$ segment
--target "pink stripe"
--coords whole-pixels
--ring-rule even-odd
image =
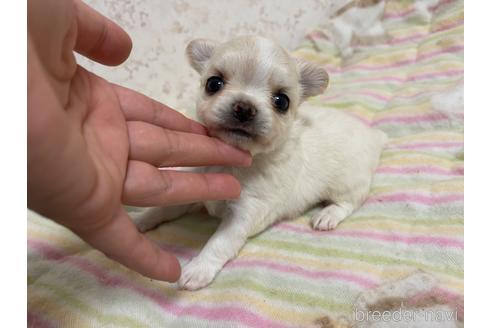
[[[331,100],[336,99],[342,97],[352,98],[354,95],[360,95],[367,96],[383,101],[387,101],[392,98],[390,97],[385,96],[369,91],[359,91],[355,92],[349,92],[341,94],[339,94],[327,97],[324,97],[324,100]]]
[[[362,95],[369,96],[378,100],[387,101],[399,99],[408,99],[413,100],[420,97],[434,95],[437,91],[424,91],[416,93],[412,95],[398,95],[386,96],[370,91],[356,91],[352,92],[346,91],[343,93],[331,96],[322,98],[328,100],[330,100],[342,97],[347,97],[349,98],[355,95]]]
[[[297,275],[314,279],[333,279],[343,281],[345,281],[356,284],[367,289],[377,286],[377,282],[373,279],[359,276],[351,273],[340,271],[318,271],[308,270],[298,266],[287,265],[264,260],[242,260],[230,262],[225,266],[230,267],[241,267],[245,268],[254,267],[265,267],[273,270]]]
[[[411,76],[409,77],[407,81],[414,81],[428,79],[428,78],[443,77],[452,76],[465,73],[464,72],[464,70],[459,69],[461,70],[452,70],[441,72],[437,72],[422,74]]]
[[[54,325],[48,322],[45,317],[30,310],[28,310],[27,315],[27,327],[38,328],[49,328],[54,327]]]
[[[307,38],[312,39],[318,39],[329,40],[329,39],[325,34],[324,32],[317,30],[313,30],[315,31],[309,32],[306,36]]]
[[[335,67],[326,65],[324,66],[327,71],[331,73],[345,72],[355,70],[363,70],[378,71],[386,69],[399,68],[397,67],[405,66],[416,63],[435,57],[439,55],[455,53],[456,52],[460,52],[464,50],[464,45],[455,45],[449,47],[423,54],[419,54],[416,59],[411,59],[403,60],[389,64],[375,66],[363,65],[350,66],[340,67]]]
[[[443,247],[450,247],[463,248],[463,241],[449,238],[442,237],[422,236],[417,236],[397,234],[392,234],[388,235],[381,233],[376,232],[360,231],[352,231],[334,230],[333,235],[345,236],[349,237],[360,238],[360,237],[373,239],[390,242],[398,242],[408,244],[426,244],[437,245]]]
[[[386,234],[378,232],[353,230],[354,231],[344,230],[319,231],[308,228],[301,227],[288,223],[282,223],[275,226],[274,228],[313,235],[324,234],[329,236],[363,238],[372,239],[387,242],[398,242],[408,244],[425,244],[438,245],[442,247],[448,247],[463,248],[463,241],[455,239],[443,237],[424,236],[396,234]]]
[[[452,194],[440,196],[441,195],[430,195],[402,193],[395,193],[391,194],[370,196],[365,203],[397,202],[408,202],[419,203],[427,205],[432,205],[445,203],[456,202],[463,202],[463,194]]]
[[[376,127],[385,123],[392,123],[393,126],[399,124],[397,123],[404,125],[411,124],[449,120],[449,117],[442,113],[433,113],[421,115],[403,116],[383,117],[378,119],[370,120],[363,116],[356,113],[346,112],[348,113],[363,123],[368,126]],[[389,148],[412,148],[415,146],[417,148],[434,147],[432,146],[427,146],[419,144],[416,144],[413,146],[393,146]],[[462,120],[463,115],[461,114],[456,115]],[[461,142],[458,146],[462,147],[463,145]]]
[[[30,238],[28,241],[28,246],[41,253],[46,259],[70,264],[94,276],[101,283],[108,287],[115,287],[124,288],[135,292],[141,296],[145,297],[151,300],[165,311],[177,316],[185,315],[213,321],[219,320],[228,321],[238,321],[250,327],[286,327],[286,325],[271,321],[244,308],[232,306],[225,306],[210,308],[197,305],[183,306],[172,302],[176,299],[168,296],[167,298],[160,293],[144,288],[133,282],[111,274],[101,269],[93,263],[83,258],[66,254],[60,249],[46,243],[46,242]]]
[[[421,142],[421,143],[399,144],[391,144],[387,145],[388,150],[389,149],[411,149],[432,148],[459,148],[463,147],[463,142]]]
[[[424,166],[398,167],[384,166],[380,166],[376,171],[377,173],[388,174],[420,174],[422,173],[427,174],[431,174],[449,176],[462,176],[464,173],[464,167],[459,167],[451,169],[444,169],[436,167]]]
[[[392,19],[399,19],[407,16],[415,12],[415,9],[413,8],[409,9],[404,10],[406,11],[392,12],[387,12],[383,15],[383,19],[387,20]]]
[[[433,122],[445,120],[450,120],[445,114],[439,113],[431,113],[429,114],[420,115],[404,116],[391,116],[379,118],[374,120],[372,125],[379,125],[383,123],[403,123],[405,124],[412,123]]]
[[[451,70],[449,71],[428,73],[410,76],[403,78],[398,77],[394,76],[389,76],[375,77],[356,79],[350,81],[353,83],[367,82],[374,81],[381,81],[388,82],[392,81],[394,82],[405,83],[411,81],[425,80],[426,79],[440,77],[446,77],[458,75],[462,75],[464,71],[462,70]]]

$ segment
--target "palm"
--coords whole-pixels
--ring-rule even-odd
[[[90,83],[71,83],[76,87],[69,92],[76,94],[86,94],[87,98],[81,98],[82,104],[74,104],[81,112],[79,117],[82,122],[77,122],[80,127],[81,136],[85,141],[88,152],[96,170],[98,185],[91,186],[98,198],[89,198],[88,202],[96,200],[99,204],[87,204],[95,214],[89,213],[85,217],[88,221],[92,218],[98,218],[97,222],[88,222],[87,228],[91,228],[91,224],[102,225],[100,213],[111,212],[112,216],[104,215],[102,217],[112,217],[121,206],[121,198],[128,160],[129,144],[126,121],[118,97],[111,84],[84,70],[78,69],[72,80],[85,79]],[[104,209],[98,207],[103,204]],[[101,199],[106,200],[101,203]]]

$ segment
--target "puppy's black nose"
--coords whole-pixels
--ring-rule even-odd
[[[248,103],[242,102],[237,102],[233,104],[232,109],[232,113],[234,118],[240,122],[243,123],[247,122],[252,120],[256,114],[257,111],[255,107]]]

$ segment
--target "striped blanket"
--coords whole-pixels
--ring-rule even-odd
[[[32,213],[28,214],[28,322],[31,327],[357,327],[369,327],[371,322],[356,317],[357,311],[394,310],[402,306],[412,309],[448,309],[457,314],[444,327],[458,327],[463,320],[463,148],[462,112],[452,115],[433,106],[433,97],[445,94],[463,82],[463,1],[442,0],[430,10],[434,16],[429,23],[415,17],[412,1],[388,1],[383,19],[388,38],[375,44],[355,43],[353,56],[342,61],[326,29],[319,27],[310,32],[294,54],[324,65],[332,78],[329,90],[323,95],[310,101],[321,108],[334,107],[352,114],[361,120],[386,132],[392,138],[382,156],[370,196],[362,207],[333,231],[324,232],[314,231],[309,226],[309,213],[290,221],[281,222],[248,242],[235,260],[227,264],[210,287],[195,292],[179,291],[175,285],[147,279],[122,267],[89,247],[69,231]],[[184,262],[197,254],[219,223],[203,214],[193,214],[163,225],[147,234],[164,248],[173,252]]]

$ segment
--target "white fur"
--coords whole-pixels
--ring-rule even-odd
[[[359,39],[371,39],[385,36],[385,30],[381,21],[385,6],[385,0],[374,5],[365,7],[353,7],[338,16],[332,18],[328,26],[333,41],[338,48],[342,57],[347,58],[353,54],[353,49],[351,45],[353,39],[357,37]],[[334,13],[349,3],[355,1],[337,0],[333,0],[331,11]]]
[[[425,22],[427,22],[431,21],[432,17],[432,13],[431,8],[440,2],[438,1],[440,0],[415,0],[414,6],[415,10],[416,16],[421,19]]]
[[[441,93],[437,94],[431,98],[432,109],[442,114],[448,118],[451,127],[463,129],[464,121],[463,112],[464,114],[464,84],[462,80],[459,83],[447,90]]]
[[[464,84],[462,80],[459,83],[447,90],[432,97],[431,101],[433,109],[437,111],[451,113],[463,113],[464,109]]]
[[[247,70],[262,68],[270,71],[261,73],[271,81],[260,81],[255,78],[245,81],[243,76],[234,76],[230,72],[221,72],[228,77],[225,88],[215,95],[209,96],[202,92],[197,105],[200,116],[212,134],[234,145],[250,150],[254,154],[252,167],[246,168],[208,168],[208,172],[223,172],[233,174],[240,182],[243,189],[238,200],[204,202],[209,214],[222,218],[222,222],[199,255],[184,267],[179,283],[182,288],[192,290],[204,287],[211,282],[226,262],[235,257],[248,238],[264,230],[278,220],[295,217],[321,202],[329,202],[327,206],[312,218],[313,229],[325,230],[332,229],[361,205],[369,191],[373,172],[378,164],[380,154],[387,138],[383,132],[369,128],[350,116],[333,109],[318,108],[306,105],[299,107],[305,95],[319,94],[327,87],[328,77],[320,67],[303,62],[297,62],[273,42],[258,37],[242,37],[216,47],[213,54],[209,54],[208,63],[204,65],[205,58],[199,56],[195,58],[193,49],[188,49],[191,61],[200,60],[203,82],[219,67],[232,70],[237,74],[247,74]],[[227,105],[245,97],[254,102],[258,110],[261,137],[251,140],[220,132],[220,125],[227,113]],[[287,114],[278,114],[271,106],[272,91],[277,88],[276,84],[289,87],[291,106]],[[137,225],[145,230],[165,219],[168,209],[154,209],[135,218]],[[228,59],[230,66],[223,65],[223,57]],[[172,214],[186,211],[186,206]],[[250,67],[254,58],[254,67]],[[246,96],[243,90],[248,90]]]

